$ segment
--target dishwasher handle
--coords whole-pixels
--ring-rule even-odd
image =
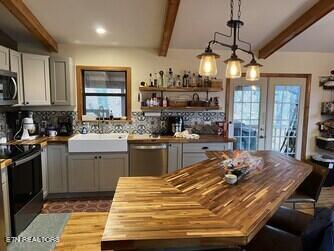
[[[144,145],[134,146],[130,147],[133,149],[140,150],[152,150],[167,149],[167,145],[163,144],[165,145]]]

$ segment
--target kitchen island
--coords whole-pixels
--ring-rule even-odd
[[[124,177],[119,180],[102,239],[101,244],[102,250],[128,250],[158,248],[166,248],[243,246],[250,242],[257,233],[266,223],[279,207],[295,190],[310,173],[313,169],[310,165],[279,153],[268,151],[260,151],[253,154],[264,159],[264,168],[260,171],[250,173],[245,179],[235,185],[228,185],[224,180],[223,172],[219,165],[221,161],[220,153],[210,153],[208,159],[172,173],[161,177]]]

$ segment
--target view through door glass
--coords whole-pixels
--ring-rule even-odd
[[[260,120],[260,110],[261,90],[259,86],[255,85],[235,85],[233,93],[233,136],[237,139],[236,146],[237,149],[246,150],[257,150],[258,146],[258,139]]]
[[[274,109],[272,129],[271,148],[276,151],[295,157],[296,153],[297,141],[297,135],[299,115],[299,104],[301,92],[301,87],[297,85],[296,86],[288,85],[276,85],[274,89]]]

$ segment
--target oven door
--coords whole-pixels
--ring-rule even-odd
[[[38,151],[24,158],[24,159],[15,161],[13,165],[12,164],[8,170],[9,182],[10,206],[13,234],[16,236],[27,227],[30,223],[38,214],[43,206],[42,187],[41,155],[40,151]]]
[[[13,73],[5,71],[0,71],[0,105],[13,105],[18,103],[18,92],[17,77],[16,73]]]

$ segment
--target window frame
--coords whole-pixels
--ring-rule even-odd
[[[78,65],[76,67],[77,89],[77,104],[78,120],[83,122],[82,116],[84,115],[85,107],[85,101],[84,96],[98,96],[98,94],[88,95],[85,93],[84,86],[84,71],[103,71],[126,72],[126,94],[104,94],[101,96],[124,96],[126,101],[126,121],[131,121],[131,67],[119,67],[97,66],[86,66]]]

